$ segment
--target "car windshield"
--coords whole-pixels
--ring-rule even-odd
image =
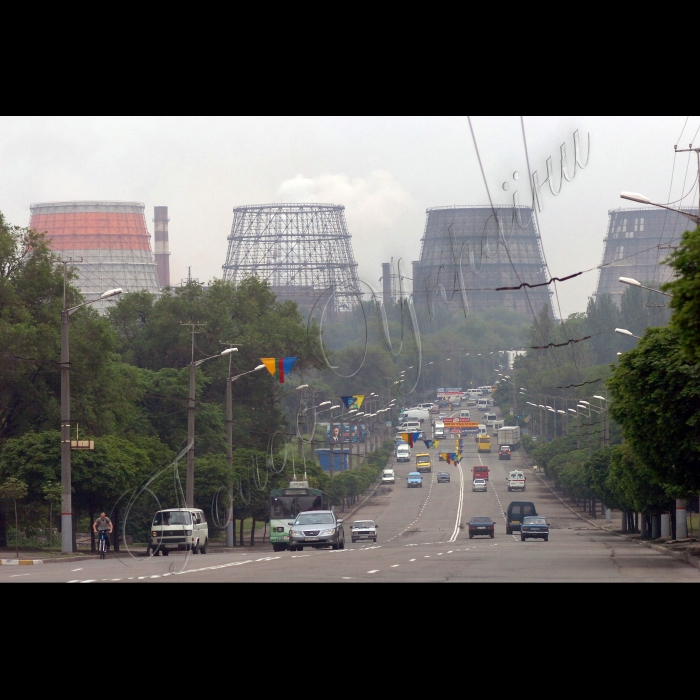
[[[418,473],[409,473],[408,477],[411,478],[417,479],[421,479],[422,478],[420,474]]]
[[[546,520],[545,518],[537,517],[528,517],[524,519],[525,524],[529,524],[542,525],[546,525]]]
[[[492,521],[490,517],[474,517],[471,521],[472,524],[490,524]]]
[[[321,513],[315,514],[311,513],[309,514],[303,514],[298,516],[295,525],[299,525],[303,526],[310,525],[334,524],[334,520],[332,514],[328,513]]]
[[[353,526],[357,529],[363,529],[374,528],[374,523],[371,521],[356,521]]]
[[[191,525],[191,515],[189,511],[164,511],[156,514],[152,525],[157,526],[163,525],[167,526],[174,525]]]

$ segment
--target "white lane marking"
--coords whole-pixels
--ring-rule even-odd
[[[85,581],[80,581],[80,583],[92,583],[97,581],[95,580],[83,580]]]
[[[391,568],[397,568],[401,565],[392,565]]]
[[[72,584],[70,583],[79,583],[82,581],[78,580],[71,580],[66,583]]]
[[[415,562],[416,560],[417,559],[413,559],[409,560],[409,562]]]
[[[379,570],[372,570],[367,572],[369,574],[374,574],[379,572]]]
[[[430,555],[425,555],[424,558],[430,558]]]
[[[10,578],[17,577],[29,576],[31,574],[14,574],[16,575],[11,575],[9,576]]]
[[[84,569],[82,568],[79,568],[71,570],[73,572],[81,571]]]
[[[453,553],[453,550],[451,550],[446,553],[449,554]]]
[[[151,579],[155,579],[160,578],[160,575],[154,575],[150,576]]]
[[[341,577],[342,580],[352,580],[352,577]]]
[[[442,556],[443,555],[442,551],[440,554],[439,552],[437,556]]]
[[[464,490],[464,474],[461,466],[461,462],[458,462],[458,469],[460,477],[460,489],[456,522],[454,530],[451,537],[447,542],[452,543],[456,541],[458,537],[462,514]]]

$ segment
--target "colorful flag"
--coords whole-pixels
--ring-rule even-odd
[[[401,434],[401,436],[404,440],[407,444],[408,443],[412,449],[414,445],[413,440],[413,434],[411,433],[405,433]]]
[[[261,358],[262,365],[264,364],[271,376],[279,378],[279,383],[284,384],[285,376],[290,373],[297,359],[296,357],[287,357],[285,358]]]
[[[352,396],[348,396],[340,397],[345,405],[347,410],[354,410],[359,411],[362,405],[366,395],[354,395]]]
[[[433,444],[434,448],[437,449],[439,448],[440,441],[435,440]]]
[[[424,440],[424,444],[425,444],[427,449],[432,449],[430,448],[434,445],[433,440]]]

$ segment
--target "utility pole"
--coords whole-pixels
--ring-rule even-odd
[[[196,365],[194,359],[194,352],[196,328],[206,326],[206,323],[186,323],[180,322],[181,326],[191,326],[191,357],[189,381],[188,410],[188,444],[190,445],[187,455],[186,478],[186,491],[185,496],[187,508],[194,508],[194,478],[195,456],[194,446],[195,426],[196,394]]]

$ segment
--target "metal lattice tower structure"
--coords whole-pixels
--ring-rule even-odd
[[[651,207],[647,208],[609,210],[609,221],[602,263],[598,281],[596,295],[609,294],[618,305],[627,286],[618,281],[621,276],[635,279],[647,286],[655,287],[673,278],[673,270],[661,262],[679,245],[683,232],[695,227],[689,220],[680,214],[666,210]],[[696,214],[698,210],[688,209],[688,213]]]
[[[325,291],[332,287],[337,291],[329,309],[336,311],[352,307],[357,302],[360,291],[356,263],[352,252],[351,239],[344,213],[344,205],[315,204],[275,204],[235,207],[226,262],[223,267],[224,279],[237,283],[252,276],[267,281],[279,299],[292,300],[307,308],[311,308]]]
[[[523,281],[532,285],[547,282],[546,267],[532,209],[526,206],[497,208],[500,230],[490,206],[454,206],[428,209],[420,260],[413,263],[413,293],[416,304],[448,305],[453,310],[467,306],[469,311],[486,312],[502,307],[524,314],[539,314],[545,304],[551,305],[551,293],[547,287],[514,291],[492,291],[501,287],[518,287]],[[462,293],[462,289],[466,290],[466,304]]]
[[[47,234],[49,246],[62,259],[72,258],[76,261],[73,265],[78,274],[77,285],[87,300],[96,300],[105,290],[120,287],[127,293],[144,290],[158,295],[160,289],[144,213],[145,207],[143,203],[133,202],[94,202],[79,201],[30,204],[31,217],[30,228]],[[92,304],[102,312],[110,302],[106,301]]]

